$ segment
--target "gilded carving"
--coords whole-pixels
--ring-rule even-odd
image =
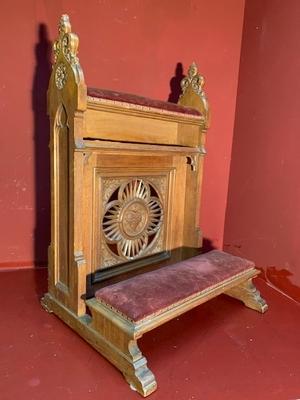
[[[190,84],[196,94],[200,95],[204,94],[203,90],[203,86],[205,82],[204,77],[199,74],[198,75],[198,70],[197,66],[194,61],[189,68],[188,73],[188,75],[184,78],[183,78],[181,82],[181,86],[183,95]]]
[[[104,210],[105,206],[105,205],[112,194],[124,181],[124,179],[105,178],[101,180],[102,188],[102,192],[103,190],[102,199],[103,201],[102,204]]]
[[[146,206],[143,202],[138,202],[140,201],[136,200],[124,206],[122,213],[124,215],[120,216],[122,230],[128,237],[133,238],[140,235],[144,230],[148,221],[148,210]]]
[[[119,258],[127,260],[134,259],[147,253],[149,249],[153,249],[157,244],[160,235],[163,222],[163,206],[158,194],[154,187],[143,178],[133,178],[129,180],[128,179],[120,185],[114,190],[110,190],[111,195],[106,204],[104,214],[102,221],[102,232],[110,252],[115,254]],[[113,180],[114,186],[117,180]],[[118,193],[115,195],[116,189]]]
[[[61,90],[65,85],[67,81],[67,69],[65,64],[61,63],[57,66],[55,74],[55,83],[58,89]]]
[[[63,36],[62,43],[62,47],[63,53],[66,59],[71,65],[78,64],[78,58],[76,54],[77,52],[73,47],[70,42],[71,40],[71,35],[67,34]]]
[[[160,176],[151,176],[147,177],[147,178],[150,183],[154,185],[155,189],[159,194],[162,198],[164,201],[167,190],[167,181],[166,176],[162,176],[164,175]]]
[[[101,249],[101,253],[103,261],[103,263],[102,267],[110,267],[119,263],[121,261],[111,252],[110,251],[105,244],[106,243],[102,243]]]
[[[115,190],[124,182],[124,178],[104,178],[101,180],[103,195],[102,194],[103,204],[103,208],[110,197]],[[140,178],[151,183],[164,202],[167,188],[167,177],[163,175],[159,175],[157,176],[140,176]]]
[[[204,129],[208,128],[209,124],[209,107],[206,95],[203,89],[205,81],[204,77],[198,73],[198,69],[196,64],[194,61],[189,68],[187,76],[183,78],[181,82],[182,94],[179,99],[178,103],[183,105],[192,107],[198,109],[201,113],[204,118]],[[193,96],[191,96],[192,92],[198,96],[199,101],[195,103],[192,99]]]
[[[59,31],[59,37],[54,43],[53,47],[55,62],[56,63],[60,55],[63,54],[66,60],[72,65],[78,64],[79,62],[77,55],[78,44],[79,42],[77,35],[71,32],[71,25],[69,20],[69,16],[65,14],[61,16],[58,29]]]
[[[53,45],[54,61],[54,63],[56,63],[58,59],[58,57],[60,53],[60,41],[58,40],[56,40]]]
[[[155,244],[152,249],[152,252],[153,254],[161,252],[163,250],[164,250],[163,242],[164,234],[164,225],[161,226],[161,231],[159,236]]]

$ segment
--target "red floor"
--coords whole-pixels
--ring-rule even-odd
[[[295,400],[300,398],[300,306],[264,284],[263,280],[258,280],[257,285],[269,303],[270,309],[265,315],[249,310],[240,303],[224,296],[212,300],[177,319],[149,333],[140,340],[140,347],[148,360],[148,364],[156,376],[159,388],[150,399],[205,400]],[[131,390],[120,373],[54,315],[50,315],[41,309],[39,299],[46,289],[46,270],[0,272],[1,316],[0,400],[64,400],[141,399],[139,395]]]

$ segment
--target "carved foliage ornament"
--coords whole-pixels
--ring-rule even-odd
[[[192,106],[186,101],[181,103],[180,99],[184,100],[185,93],[189,93],[189,89],[196,94],[200,99],[200,110],[204,117],[205,121],[205,127],[208,128],[209,124],[209,107],[205,92],[204,92],[203,88],[205,81],[203,76],[198,73],[198,69],[196,64],[194,61],[189,68],[187,76],[183,78],[181,82],[182,94],[179,99],[179,104],[188,105]]]
[[[59,24],[59,35],[58,39],[54,43],[53,47],[54,57],[54,61],[57,65],[55,75],[55,82],[58,89],[62,89],[65,84],[67,80],[67,68],[63,61],[65,61],[70,65],[74,67],[79,67],[79,61],[77,55],[79,40],[77,35],[71,32],[71,26],[68,15],[62,15]]]
[[[104,216],[102,222],[102,230],[107,244],[110,250],[116,255],[126,260],[131,260],[143,255],[146,251],[156,243],[159,234],[163,219],[163,208],[158,194],[153,186],[142,179],[133,179],[122,184],[111,196],[105,208]]]
[[[184,78],[183,78],[181,82],[181,86],[183,94],[185,93],[186,89],[190,86],[191,86],[195,93],[199,95],[205,95],[203,91],[203,87],[205,82],[204,77],[199,74],[198,75],[198,70],[197,66],[194,61],[189,68],[188,73],[188,75]]]
[[[54,43],[53,48],[55,60],[55,64],[59,57],[62,53],[67,62],[68,62],[72,65],[78,64],[79,62],[77,55],[79,40],[77,35],[71,32],[71,26],[68,15],[62,15],[59,24],[59,35],[58,39]]]
[[[65,64],[61,63],[57,66],[55,73],[55,82],[58,89],[62,89],[66,83],[67,79],[67,69]]]

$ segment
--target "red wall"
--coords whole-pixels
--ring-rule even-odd
[[[222,247],[229,167],[234,118],[244,4],[244,0],[179,0],[171,2],[167,0],[116,0],[112,1],[80,0],[8,0],[1,5],[1,61],[0,70],[1,84],[0,116],[1,126],[0,189],[0,219],[1,223],[0,266],[8,266],[40,264],[45,262],[50,230],[49,221],[49,188],[48,121],[46,115],[46,90],[50,69],[49,58],[50,42],[57,36],[57,25],[60,14],[69,13],[73,28],[80,38],[80,59],[88,85],[115,89],[167,100],[170,93],[170,82],[178,62],[183,64],[186,71],[189,64],[195,59],[207,81],[206,87],[212,110],[212,124],[207,140],[208,155],[205,167],[202,213],[202,226],[206,237],[217,246]]]
[[[258,266],[264,269],[264,274],[268,280],[295,299],[300,300],[300,183],[299,179],[300,163],[299,151],[300,145],[300,57],[299,49],[300,37],[300,0],[248,0],[246,4],[236,116],[225,230],[224,248],[229,251],[255,260]]]

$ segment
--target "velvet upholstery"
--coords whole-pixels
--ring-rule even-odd
[[[197,116],[201,115],[199,111],[195,109],[188,107],[183,106],[173,103],[167,102],[160,100],[155,100],[140,96],[132,94],[116,92],[111,90],[92,88],[88,88],[87,91],[88,96],[94,97],[96,98],[110,100],[118,102],[122,102],[132,104],[148,107],[184,114]]]
[[[95,297],[100,301],[105,303],[125,315],[130,319],[136,322],[162,310],[172,305],[213,286],[244,271],[254,268],[254,263],[245,259],[217,250],[214,250],[209,252],[163,268],[131,278],[127,280],[100,289],[95,293]]]

